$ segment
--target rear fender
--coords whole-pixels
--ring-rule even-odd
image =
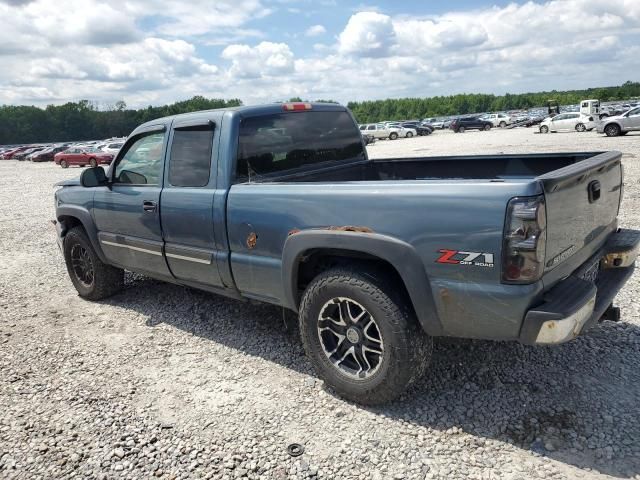
[[[322,249],[340,249],[367,254],[381,259],[392,265],[400,275],[405,285],[419,321],[425,331],[431,335],[442,335],[443,331],[432,295],[430,283],[420,257],[411,245],[395,238],[380,234],[331,230],[317,230],[313,229],[292,233],[285,242],[282,261],[282,271],[285,306],[297,312],[299,303],[298,282],[298,265],[307,251]]]

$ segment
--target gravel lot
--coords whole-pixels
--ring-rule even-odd
[[[639,275],[635,275],[617,299],[622,311],[621,323],[604,322],[576,341],[556,348],[530,348],[518,344],[455,340],[437,340],[430,374],[408,396],[384,408],[362,408],[335,397],[314,375],[303,353],[294,321],[285,330],[280,309],[243,303],[129,274],[126,291],[104,302],[92,303],[79,299],[69,280],[48,219],[53,218],[53,182],[79,175],[80,169],[63,170],[53,165],[1,161],[0,176],[0,478],[263,478],[267,479],[542,478],[640,478],[640,346]],[[540,135],[526,129],[456,134],[440,131],[429,137],[379,142],[369,148],[373,157],[617,149],[625,153],[626,182],[621,224],[640,229],[640,135],[609,139],[593,133]],[[285,451],[292,441],[305,445],[305,453],[295,459]]]

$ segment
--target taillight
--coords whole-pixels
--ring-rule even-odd
[[[533,283],[541,277],[544,269],[546,242],[546,209],[543,194],[535,197],[515,197],[508,203],[503,242],[502,267],[502,276],[503,282],[520,284]]]
[[[284,104],[283,105],[283,110],[288,111],[298,111],[311,110],[313,106],[309,103],[286,103]]]

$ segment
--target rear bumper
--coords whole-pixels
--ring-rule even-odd
[[[542,304],[528,311],[525,317],[519,338],[522,343],[534,345],[549,345],[563,343],[573,339],[586,331],[603,317],[616,295],[633,273],[640,246],[640,231],[628,230],[620,230],[611,235],[603,248],[581,267],[546,293]],[[599,269],[595,278],[585,278],[596,261]]]

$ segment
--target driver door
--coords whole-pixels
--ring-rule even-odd
[[[164,162],[167,140],[166,126],[157,125],[137,134],[129,139],[120,151],[109,172],[110,185],[96,188],[94,199],[94,216],[100,244],[105,255],[109,261],[127,269],[159,277],[172,277],[164,258],[159,206],[163,180]]]

